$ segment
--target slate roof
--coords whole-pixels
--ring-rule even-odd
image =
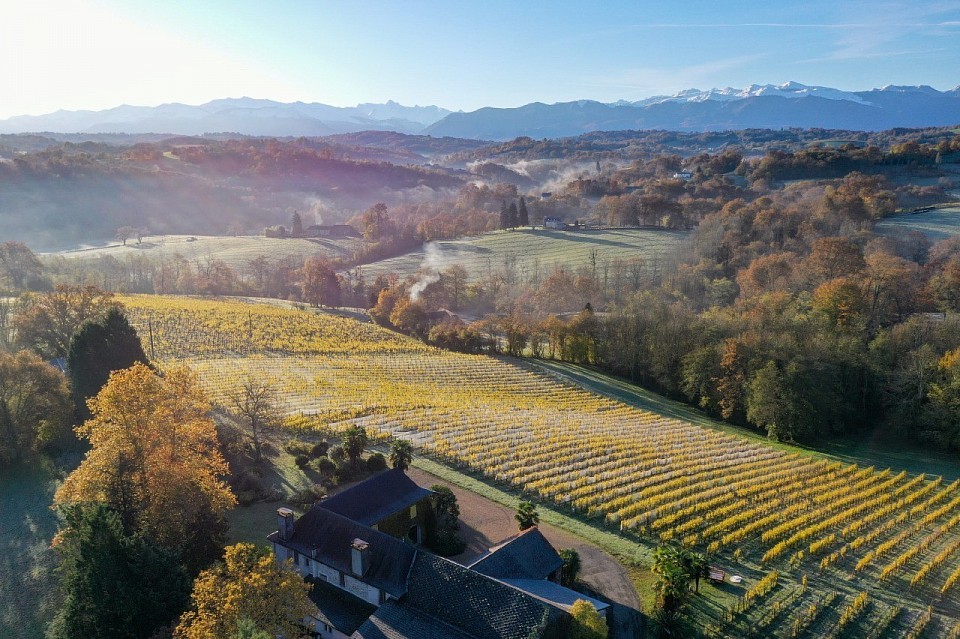
[[[598,611],[609,608],[610,604],[590,597],[550,581],[539,579],[499,579],[504,583],[523,591],[540,600],[569,612],[574,602],[578,600],[585,600],[591,603]]]
[[[279,540],[279,533],[275,532],[268,536],[269,541],[291,548],[309,557],[347,574],[351,574],[351,544],[354,539],[361,539],[369,543],[369,568],[360,580],[398,597],[407,592],[407,577],[417,553],[414,547],[398,539],[362,525],[322,507],[318,504],[294,522],[294,532],[289,540]]]
[[[407,476],[402,469],[396,468],[381,473],[321,502],[319,506],[369,527],[433,494],[430,490],[420,487]]]
[[[559,628],[566,613],[531,596],[451,561],[426,553],[422,553],[417,556],[410,574],[408,595],[401,600],[403,606],[451,626],[474,639],[552,639],[560,636]]]
[[[318,609],[317,618],[335,628],[341,632],[348,635],[356,630],[376,611],[377,607],[341,589],[322,580],[307,579],[313,585],[308,596]]]
[[[471,639],[470,635],[464,633],[450,625],[394,601],[389,601],[384,604],[355,632],[350,636],[354,639]]]
[[[511,539],[492,549],[489,554],[479,559],[468,567],[473,570],[497,579],[545,579],[561,567],[564,563],[557,552],[536,527],[531,527]]]

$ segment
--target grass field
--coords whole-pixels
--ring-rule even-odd
[[[0,638],[42,639],[46,626],[60,604],[56,587],[55,558],[49,544],[57,528],[56,516],[49,508],[55,488],[55,475],[52,465],[43,462],[9,467],[0,466]]]
[[[886,235],[895,235],[914,230],[924,233],[931,241],[935,242],[960,233],[960,207],[949,207],[916,214],[903,214],[890,217],[883,220],[876,225],[877,232]]]
[[[145,236],[139,245],[135,239],[128,240],[125,246],[119,243],[103,247],[85,248],[60,252],[55,255],[73,259],[96,259],[109,256],[121,260],[138,255],[152,259],[169,258],[179,255],[190,261],[213,259],[222,260],[234,269],[246,267],[250,261],[262,255],[274,262],[289,259],[300,263],[310,256],[322,254],[331,258],[350,258],[364,241],[356,238],[335,239],[269,238],[261,236],[204,236],[165,235],[161,236]]]
[[[381,273],[413,274],[423,267],[442,270],[458,263],[465,267],[471,280],[476,280],[509,265],[523,281],[538,271],[544,275],[557,264],[574,270],[584,267],[592,267],[595,257],[597,272],[617,259],[625,261],[641,258],[647,268],[653,268],[676,248],[687,236],[686,232],[655,229],[621,229],[566,231],[542,229],[518,229],[509,231],[499,231],[472,238],[432,242],[426,248],[401,256],[364,265],[363,270],[369,279]]]
[[[133,323],[141,329],[149,320],[168,362],[184,361],[196,370],[213,398],[220,398],[247,374],[275,382],[297,427],[337,431],[355,423],[365,426],[377,440],[390,435],[411,440],[446,468],[479,483],[473,489],[510,502],[522,496],[542,502],[545,512],[561,514],[570,528],[624,557],[639,559],[638,584],[650,582],[642,568],[658,540],[674,539],[711,551],[714,561],[744,578],[743,586],[725,585],[694,599],[695,620],[713,636],[792,637],[799,627],[802,635],[859,637],[878,630],[882,636],[905,636],[925,620],[926,605],[934,606],[925,637],[946,637],[960,622],[960,605],[954,585],[960,578],[960,482],[950,481],[945,460],[914,459],[912,468],[925,476],[875,467],[876,455],[859,457],[857,450],[833,453],[861,463],[852,464],[729,432],[686,408],[630,391],[617,380],[601,379],[590,371],[561,367],[547,373],[524,362],[443,352],[379,329],[320,314],[240,303],[156,298],[125,299]],[[744,606],[737,606],[737,596],[776,570],[777,585]],[[840,615],[866,591],[871,602],[839,633]],[[897,605],[903,609],[883,631]],[[604,393],[589,393],[573,381]]]

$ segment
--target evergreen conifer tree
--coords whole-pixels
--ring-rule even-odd
[[[518,218],[519,226],[525,227],[530,225],[529,220],[529,216],[527,208],[524,197],[521,196],[519,200],[518,213]]]

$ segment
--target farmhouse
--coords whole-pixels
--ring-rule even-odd
[[[429,553],[416,545],[432,526],[432,492],[418,486],[397,468],[380,474],[328,500],[316,504],[298,520],[288,508],[278,509],[278,530],[268,537],[279,561],[291,560],[297,572],[314,585],[310,596],[319,611],[311,621],[313,637],[345,639],[558,639],[568,635],[570,620],[568,613],[575,599],[588,599],[604,614],[607,605],[556,584],[563,561],[535,526],[494,548],[468,567]],[[419,526],[417,536],[410,533]]]
[[[560,217],[548,216],[543,218],[543,223],[544,227],[548,229],[563,229],[565,226]]]

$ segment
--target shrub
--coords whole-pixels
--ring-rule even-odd
[[[379,472],[385,470],[387,466],[386,458],[381,453],[375,452],[366,460],[366,466],[368,471],[373,472]]]
[[[288,500],[290,504],[307,509],[326,495],[325,491],[320,485],[315,485],[308,488],[295,492]]]
[[[432,551],[441,556],[448,557],[457,555],[463,552],[466,548],[466,544],[455,531],[447,529],[443,529],[435,531],[428,541],[428,545]]]
[[[336,474],[337,464],[328,457],[321,457],[315,461],[315,466],[318,472],[325,478],[331,478]]]
[[[311,453],[313,457],[317,458],[321,457],[326,456],[329,449],[329,443],[325,441],[320,442],[316,443],[311,447]]]
[[[249,506],[260,500],[261,496],[260,491],[246,490],[241,490],[236,492],[237,503],[241,506]]]
[[[298,454],[295,458],[295,463],[299,468],[304,469],[309,465],[311,460],[309,456],[302,454]]]

